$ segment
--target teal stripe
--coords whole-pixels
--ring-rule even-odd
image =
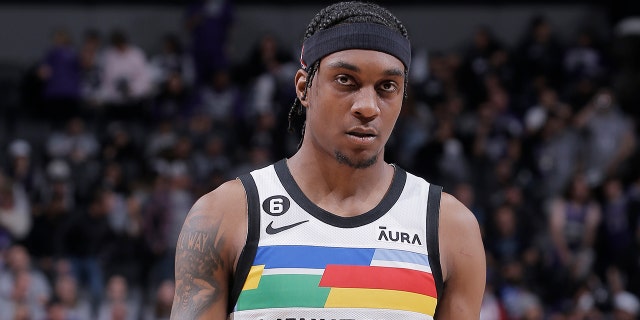
[[[322,308],[324,306],[331,288],[321,288],[318,286],[322,275],[317,275],[292,274],[294,275],[262,275],[258,288],[251,290],[244,290],[240,295],[235,309],[239,311],[246,310],[273,308],[298,307],[315,307]]]

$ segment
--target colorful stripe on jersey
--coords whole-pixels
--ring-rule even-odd
[[[407,251],[388,249],[323,247],[315,246],[264,246],[258,248],[256,256],[236,306],[236,311],[275,308],[365,308],[402,310],[434,315],[437,302],[437,293],[427,255]]]

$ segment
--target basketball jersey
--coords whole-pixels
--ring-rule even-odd
[[[354,217],[341,217],[321,209],[306,197],[294,180],[284,159],[274,164],[240,177],[247,194],[248,210],[248,234],[246,246],[241,253],[229,297],[230,320],[277,320],[343,319],[364,320],[399,319],[406,320],[433,319],[443,285],[438,250],[438,222],[441,188],[396,167],[391,186],[379,204],[370,211]]]

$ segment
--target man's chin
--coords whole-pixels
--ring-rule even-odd
[[[375,164],[378,160],[378,156],[376,155],[366,158],[358,157],[357,159],[348,156],[338,151],[335,152],[335,157],[338,163],[346,165],[354,169],[365,169]]]

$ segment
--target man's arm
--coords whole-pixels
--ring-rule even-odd
[[[227,319],[227,306],[229,286],[229,279],[233,271],[237,255],[244,244],[246,237],[246,200],[243,187],[238,180],[225,183],[219,188],[204,196],[195,203],[185,221],[176,247],[175,294],[171,315],[171,319],[212,319],[217,320]]]
[[[479,319],[481,304],[484,293],[486,277],[486,270],[485,253],[478,223],[472,212],[451,195],[443,193],[442,198],[439,225],[440,253],[444,284],[444,291],[438,302],[437,311],[435,318],[439,320],[448,319]]]

